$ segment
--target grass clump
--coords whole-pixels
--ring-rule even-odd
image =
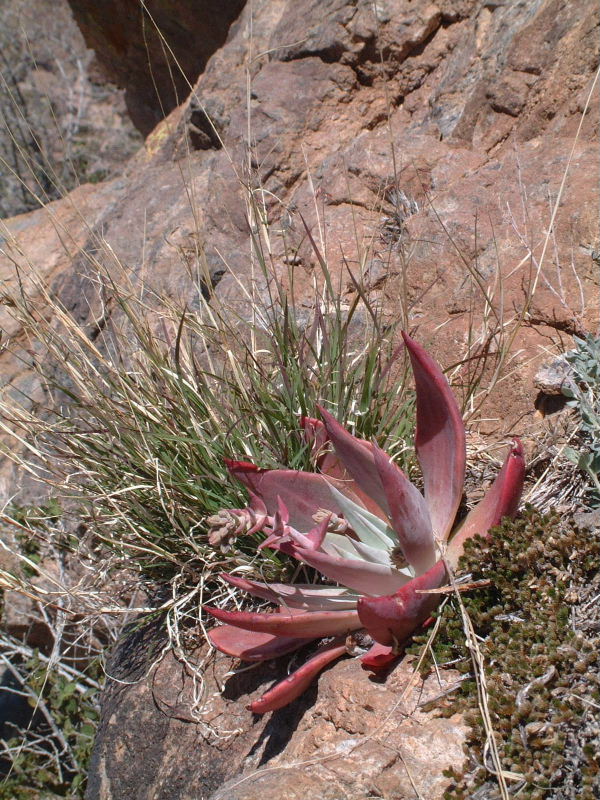
[[[584,530],[554,514],[544,516],[529,507],[521,518],[494,529],[488,539],[468,542],[459,569],[476,579],[489,581],[488,585],[465,594],[462,598],[487,665],[487,704],[505,777],[518,797],[529,800],[581,798],[587,800],[597,797],[600,790],[600,726],[597,719],[600,706],[600,663],[598,630],[600,626],[597,598],[600,586],[600,537],[597,530]],[[457,702],[451,702],[451,711],[462,710],[471,729],[467,744],[468,761],[464,773],[452,772],[453,783],[445,796],[458,800],[476,797],[481,800],[501,797],[485,742],[485,728],[478,704],[477,689],[465,644],[460,610],[453,600],[444,610],[433,651],[436,664],[450,663],[465,674]]]
[[[111,308],[102,325],[81,325],[34,273],[29,278],[35,291],[13,295],[7,305],[26,335],[29,345],[18,354],[45,387],[45,402],[34,406],[8,387],[0,402],[0,425],[10,438],[6,453],[33,477],[51,486],[71,520],[59,534],[87,565],[99,564],[102,587],[113,574],[130,575],[130,587],[144,586],[149,594],[170,584],[173,605],[186,595],[197,611],[198,596],[207,591],[218,601],[218,572],[251,565],[257,542],[240,542],[239,549],[226,557],[207,544],[204,519],[222,508],[245,505],[245,492],[228,477],[224,459],[246,459],[268,468],[315,469],[301,431],[300,416],[316,414],[316,403],[322,403],[359,436],[376,439],[401,459],[412,428],[412,393],[405,385],[405,368],[395,349],[395,322],[389,323],[361,289],[348,303],[323,262],[320,282],[315,279],[313,300],[296,301],[293,274],[282,277],[262,261],[261,296],[249,295],[246,314],[225,305],[198,280],[196,294],[185,308],[128,282],[124,269],[119,283],[100,268],[89,280],[104,308]],[[272,573],[282,570],[281,560],[273,555]]]

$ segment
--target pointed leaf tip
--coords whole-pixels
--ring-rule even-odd
[[[347,653],[345,639],[335,641],[320,649],[317,653],[298,669],[265,693],[263,696],[246,707],[256,714],[263,714],[284,707],[297,698],[306,690],[316,675],[333,661]]]
[[[448,545],[447,557],[452,566],[456,566],[464,548],[464,543],[469,539],[477,535],[485,536],[491,528],[499,524],[503,518],[513,518],[517,513],[523,489],[525,474],[525,464],[523,448],[519,439],[515,438],[512,442],[502,467],[495,480],[482,499],[469,513]]]
[[[446,378],[438,365],[423,347],[402,331],[403,338],[408,350],[415,379],[417,415],[415,447],[423,475],[426,502],[428,506],[434,535],[443,541],[448,538],[462,497],[466,463],[466,442],[464,425],[458,405]]]

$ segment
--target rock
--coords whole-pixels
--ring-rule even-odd
[[[240,12],[246,0],[179,0],[175,3],[165,0],[149,0],[143,5],[110,0],[98,3],[93,0],[69,0],[73,14],[89,47],[94,50],[100,63],[113,82],[124,88],[127,107],[134,124],[146,136],[159,121],[188,95],[190,85],[196,81],[212,54],[224,44],[231,24]]]
[[[466,728],[459,714],[444,719],[421,707],[456,684],[459,674],[449,671],[416,683],[406,692],[413,675],[413,666],[407,658],[382,682],[371,680],[356,660],[347,659],[334,665],[295,703],[275,713],[257,718],[244,707],[286,669],[285,659],[227,678],[232,661],[220,655],[203,670],[201,700],[193,704],[200,686],[170,654],[144,673],[160,649],[157,638],[148,650],[148,630],[121,645],[108,672],[123,683],[109,681],[103,700],[101,722],[92,760],[87,800],[140,800],[151,796],[157,800],[253,800],[267,796],[299,798],[310,796],[333,800],[361,800],[371,796],[396,800],[415,797],[415,789],[429,800],[441,799],[447,782],[442,770],[461,766]]]
[[[579,528],[584,531],[592,532],[596,535],[600,535],[600,509],[577,513],[573,515],[573,523]]]
[[[561,395],[563,386],[567,385],[572,378],[573,374],[572,368],[566,359],[566,353],[555,358],[551,361],[545,364],[539,369],[534,378],[534,384],[543,393],[549,395]]]
[[[143,143],[128,116],[122,91],[109,81],[98,65],[93,52],[87,48],[66,0],[5,0],[0,5],[0,47],[3,63],[3,77],[0,87],[0,160],[0,217],[6,217],[39,207],[40,202],[55,199],[87,181],[99,182],[113,176]]]
[[[575,5],[562,0],[545,0],[532,4],[453,2],[377,3],[377,20],[371,3],[328,0],[326,22],[313,1],[258,0],[241,8],[230,3],[218,23],[221,34],[207,35],[191,73],[204,67],[191,96],[152,131],[141,151],[118,180],[80,189],[48,210],[68,223],[69,241],[57,236],[53,217],[42,211],[5,222],[5,251],[45,273],[69,310],[92,330],[99,306],[85,277],[91,255],[116,276],[119,262],[158,292],[195,308],[197,293],[188,277],[202,257],[219,297],[242,309],[246,303],[240,285],[251,281],[245,183],[248,130],[252,141],[252,180],[261,182],[272,225],[272,261],[281,270],[293,251],[297,291],[309,296],[317,263],[298,213],[316,234],[320,225],[326,235],[328,264],[334,274],[354,264],[384,264],[384,272],[374,283],[377,295],[394,315],[400,303],[410,306],[410,324],[442,364],[452,364],[471,342],[471,358],[494,360],[494,334],[483,327],[472,331],[472,320],[506,320],[524,308],[531,267],[528,243],[533,242],[538,256],[552,203],[561,182],[597,60],[597,5],[589,0]],[[570,330],[569,316],[593,331],[599,322],[593,278],[596,267],[590,256],[597,248],[596,118],[590,114],[584,121],[554,228],[553,259],[566,268],[541,270],[536,281],[535,313],[530,327],[522,327],[513,345],[516,354],[501,394],[489,397],[484,414],[496,436],[531,412],[531,385],[548,337]],[[141,85],[142,53],[136,21],[123,6],[72,2],[76,16],[114,70]],[[26,367],[0,352],[0,374],[26,382]],[[120,16],[133,41],[126,53],[117,47],[113,22]],[[187,3],[180,7],[183,49],[194,28]],[[0,254],[0,275],[14,278],[14,263]],[[194,6],[208,26],[208,5]],[[150,10],[161,15],[167,5],[157,1]],[[76,200],[84,201],[79,218],[73,211]],[[351,301],[352,281],[341,280]],[[286,246],[275,231],[286,229]],[[367,256],[356,248],[363,241]]]

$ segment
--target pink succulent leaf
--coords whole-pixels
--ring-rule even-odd
[[[278,604],[281,602],[279,593],[274,587],[275,585],[254,581],[238,576],[223,573],[219,576],[232,586],[236,588],[268,601]]]
[[[338,491],[335,487],[331,486],[330,490],[335,504],[340,507],[346,520],[358,538],[366,544],[376,547],[391,549],[397,544],[397,537],[394,530],[380,517],[372,513]]]
[[[255,662],[273,659],[298,649],[313,639],[292,637],[286,637],[244,630],[237,627],[223,625],[214,628],[207,633],[212,645],[221,652],[232,657],[247,661]]]
[[[454,567],[462,554],[465,541],[476,535],[486,535],[490,528],[500,523],[504,517],[512,518],[516,515],[522,494],[525,474],[525,464],[522,445],[518,439],[514,439],[503,465],[494,482],[480,502],[469,513],[448,545],[447,558]]]
[[[353,546],[351,540],[348,536],[334,533],[328,533],[323,542],[321,547],[321,551],[335,558],[352,559],[360,559],[359,555]]]
[[[247,531],[247,535],[251,535],[261,530],[264,526],[267,520],[267,510],[265,505],[261,498],[251,491],[249,491],[250,498],[249,507],[254,513],[255,517],[254,525]]]
[[[301,421],[305,442],[310,445],[313,456],[315,457],[317,466],[322,469],[322,465],[330,451],[330,444],[326,429],[322,421],[315,418],[304,416]]]
[[[425,497],[429,511],[434,535],[442,541],[446,540],[452,528],[462,495],[465,475],[466,455],[465,432],[461,414],[449,384],[438,365],[421,346],[403,332],[403,337],[410,357],[415,380],[417,420],[415,439],[415,448],[423,474]]]
[[[390,556],[390,552],[391,551],[373,547],[362,542],[351,539],[348,540],[351,546],[362,560],[367,562],[385,565],[386,566],[393,566]]]
[[[437,589],[446,579],[446,569],[443,561],[439,561],[422,575],[413,579],[395,593],[381,596],[359,599],[357,606],[361,622],[373,639],[383,645],[393,646],[403,642],[421,624],[426,620],[439,603],[441,598],[439,594],[419,594],[417,590]]]
[[[231,585],[239,589],[274,603],[309,611],[355,609],[359,595],[348,592],[345,588],[324,585],[304,584],[263,583],[231,575],[224,574],[220,576]]]
[[[323,542],[326,537],[331,517],[331,515],[327,515],[323,520],[310,531],[307,533],[305,538],[309,540],[311,548],[317,550],[321,548]]]
[[[302,421],[306,441],[312,443],[313,453],[317,455],[317,465],[321,473],[335,480],[337,486],[341,482],[345,488],[351,487],[361,503],[375,513],[381,513],[379,507],[356,484],[332,448],[326,427],[322,421],[314,418],[304,417]],[[371,444],[364,440],[356,439],[369,449]]]
[[[374,463],[374,458],[370,444],[354,436],[348,431],[324,408],[318,407],[337,455],[358,486],[385,515],[389,517],[389,510],[380,477]]]
[[[387,499],[392,524],[405,558],[416,570],[417,574],[422,574],[436,562],[436,549],[429,512],[423,496],[404,474],[377,445],[373,442],[373,456]]]
[[[368,595],[376,595],[382,592],[394,592],[405,583],[407,579],[405,575],[395,568],[367,562],[357,559],[335,557],[323,552],[298,548],[290,544],[285,544],[281,547],[282,551],[319,570],[326,577],[331,580],[343,585],[356,592]]]
[[[399,656],[392,647],[375,642],[372,646],[360,659],[363,669],[371,670],[377,672],[388,668],[393,661],[397,660]]]
[[[278,683],[260,698],[249,705],[248,709],[257,714],[261,714],[282,708],[297,698],[306,690],[313,680],[324,668],[347,652],[345,641],[336,640],[322,648],[298,669],[286,678]]]
[[[205,606],[204,610],[220,621],[230,625],[252,631],[272,634],[278,636],[285,636],[303,638],[320,638],[348,633],[362,627],[356,611],[352,610],[307,612],[294,613],[294,610],[287,610],[276,613],[270,613],[231,611]]]
[[[356,560],[360,562],[384,565],[388,567],[392,566],[392,562],[390,558],[389,551],[378,548],[371,547],[361,542],[347,536],[332,534],[328,534],[322,548],[322,552],[337,558]],[[410,577],[414,577],[411,573]]]
[[[244,462],[227,462],[232,475],[237,478],[252,492],[261,498],[270,514],[274,516],[278,509],[278,497],[284,502],[289,515],[289,524],[294,528],[301,531],[311,530],[314,526],[313,514],[321,507],[339,515],[341,512],[339,508],[333,507],[333,500],[329,489],[332,480],[320,474],[289,470],[260,470]],[[352,486],[347,487],[340,483],[335,483],[343,492],[352,496]]]

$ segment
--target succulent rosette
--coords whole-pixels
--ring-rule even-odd
[[[205,606],[205,610],[224,624],[209,631],[210,642],[222,652],[245,661],[261,661],[283,655],[319,638],[327,642],[302,666],[251,704],[250,709],[258,714],[280,708],[299,696],[322,668],[351,650],[354,640],[371,642],[362,659],[363,667],[376,670],[387,666],[398,656],[410,635],[429,618],[442,596],[431,592],[448,581],[448,571],[456,566],[465,541],[516,514],[523,486],[524,462],[520,441],[514,439],[498,476],[478,505],[454,528],[463,492],[466,460],[465,429],[456,400],[439,366],[418,343],[403,333],[414,375],[416,388],[416,417],[415,450],[422,471],[423,493],[409,481],[405,474],[377,444],[353,436],[325,408],[319,408],[321,419],[304,418],[304,434],[317,453],[318,473],[289,470],[265,470],[247,462],[228,461],[229,471],[247,487],[251,498],[248,508],[228,510],[211,519],[213,544],[243,533],[266,532],[266,538],[259,547],[270,547],[316,569],[328,583],[302,584],[266,583],[232,575],[222,576],[231,585],[278,606],[274,612],[229,611]]]

